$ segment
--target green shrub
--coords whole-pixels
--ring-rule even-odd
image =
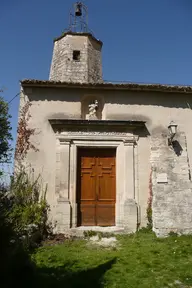
[[[148,221],[147,225],[148,229],[151,229],[151,231],[153,226],[152,213],[152,208],[150,204],[147,209],[147,217]]]
[[[46,238],[51,231],[51,226],[48,222],[48,215],[49,207],[46,201],[46,189],[42,190],[40,183],[40,177],[37,177],[34,181],[33,177],[22,169],[16,174],[12,177],[11,182],[9,196],[10,206],[11,206],[7,213],[7,216],[14,230],[21,239],[26,248],[32,248],[36,247],[40,244],[42,240]]]
[[[0,186],[0,232],[1,238],[0,236],[1,254],[1,263],[0,267],[1,273],[1,287],[12,287],[18,284],[21,286],[21,284],[27,284],[27,281],[31,281],[35,272],[35,268],[34,264],[31,260],[26,250],[24,249],[23,244],[16,232],[15,232],[12,224],[7,216],[7,210],[11,209],[10,203],[10,199],[7,195],[5,187]],[[27,286],[22,286],[23,287]]]
[[[168,237],[178,237],[178,236],[177,232],[171,231],[170,231],[168,235],[170,236]]]
[[[83,233],[84,237],[89,239],[90,238],[97,235],[99,233],[97,231],[89,230],[88,231],[84,231]]]

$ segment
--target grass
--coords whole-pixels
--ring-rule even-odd
[[[38,283],[35,287],[52,287],[56,288],[63,287],[67,288],[74,287],[83,287],[100,288],[105,287],[116,288],[141,288],[186,287],[192,286],[192,236],[182,236],[180,237],[172,236],[165,239],[158,239],[152,232],[144,233],[142,231],[130,236],[118,236],[120,247],[115,250],[103,249],[95,247],[87,247],[86,241],[78,240],[72,242],[68,241],[61,245],[53,246],[45,246],[37,250],[33,258],[37,266]],[[179,286],[175,281],[181,281],[184,286]]]

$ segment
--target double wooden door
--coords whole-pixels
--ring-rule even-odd
[[[78,226],[115,226],[115,213],[116,191],[116,149],[80,149],[78,155],[78,172],[77,193],[78,215]]]

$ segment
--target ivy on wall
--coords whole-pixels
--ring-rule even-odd
[[[151,170],[149,180],[149,194],[148,203],[147,212],[148,226],[151,230],[152,228],[152,224],[153,226],[152,219],[152,195],[153,197],[152,192],[152,168]]]
[[[35,133],[35,129],[29,127],[29,121],[31,117],[29,110],[31,103],[28,101],[22,108],[20,112],[20,116],[18,125],[17,134],[17,140],[15,152],[15,159],[18,161],[23,160],[26,156],[28,151],[31,149],[36,152],[40,151],[34,146],[36,145],[32,144],[30,140],[31,138]]]

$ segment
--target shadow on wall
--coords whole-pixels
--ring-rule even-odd
[[[145,137],[143,138],[150,136],[150,134],[149,130],[148,130],[146,125],[145,125],[141,128],[137,129],[134,131],[134,135],[138,135],[140,137]]]
[[[191,94],[181,93],[173,93],[146,91],[105,91],[105,103],[124,105],[132,105],[153,106],[171,108],[175,108],[192,109],[192,99]]]
[[[104,97],[105,103],[124,105],[132,105],[155,106],[160,106],[170,108],[175,108],[192,109],[192,99],[191,94],[181,93],[168,93],[148,91],[140,91],[104,90],[82,89],[52,88],[33,88],[33,93],[27,94],[27,90],[25,91],[31,101],[52,101],[81,102],[83,96],[86,95],[94,96],[96,98],[102,96]]]
[[[177,140],[173,140],[175,141],[172,141],[172,146],[174,151],[177,156],[181,156],[183,149],[180,144]]]
[[[65,287],[70,288],[77,288],[75,287],[82,288],[90,287],[95,288],[100,288],[104,287],[103,280],[103,278],[106,272],[112,268],[113,264],[117,263],[116,262],[116,258],[113,258],[113,259],[109,261],[94,268],[81,271],[77,272],[74,273],[72,270],[73,266],[77,263],[70,263],[63,266],[61,266],[57,268],[42,268],[38,270],[38,273],[37,282],[35,286],[40,288],[45,287],[50,288],[54,287],[55,288]]]
[[[39,102],[46,101],[55,102],[59,101],[74,102],[80,102],[81,97],[85,92],[85,91],[78,89],[80,90],[75,89],[59,88],[53,88],[49,87],[51,88],[33,88],[32,93],[28,94],[26,88],[24,91],[28,96],[30,101],[41,101]]]

